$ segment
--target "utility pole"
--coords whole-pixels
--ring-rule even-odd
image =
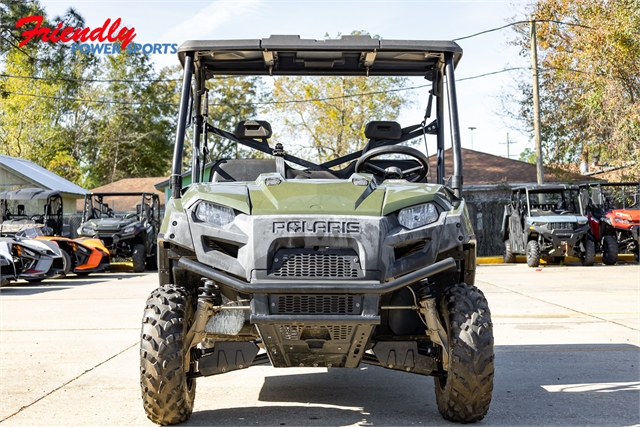
[[[471,148],[473,151],[473,131],[478,128],[471,126],[473,127],[469,127],[467,128],[471,130]]]
[[[536,24],[535,20],[535,16],[531,16],[531,30],[530,34],[531,40],[532,67],[533,79],[533,92],[534,114],[534,127],[536,150],[537,178],[537,184],[544,184],[544,174],[542,154],[541,144],[540,125],[539,92],[539,86],[537,62]]]
[[[516,142],[510,141],[509,137],[509,133],[507,131],[507,134],[506,143],[504,142],[499,142],[499,144],[506,144],[507,147],[507,158],[511,158],[510,155],[510,145],[516,143],[518,142]]]

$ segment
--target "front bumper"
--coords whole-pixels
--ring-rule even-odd
[[[534,226],[534,230],[543,238],[544,245],[541,249],[543,254],[547,254],[551,256],[579,256],[583,251],[577,247],[586,236],[588,229],[588,225],[587,225],[575,230],[554,229],[550,230],[546,227]]]

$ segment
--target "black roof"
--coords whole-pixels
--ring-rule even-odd
[[[605,187],[609,187],[630,186],[640,186],[640,181],[635,181],[637,182],[623,182],[607,183],[603,182],[591,183],[585,184],[591,187],[600,186]]]
[[[128,197],[133,196],[152,195],[156,195],[158,194],[150,191],[148,192],[96,192],[88,194],[87,197],[98,196],[104,197],[106,196],[115,197],[126,196]]]
[[[382,76],[424,76],[430,79],[433,68],[442,59],[445,53],[452,53],[456,66],[462,55],[462,49],[457,43],[450,41],[396,40],[374,39],[369,36],[343,36],[338,39],[319,40],[303,39],[296,35],[274,35],[263,39],[186,41],[178,49],[179,61],[183,64],[187,52],[196,52],[196,57],[207,69],[207,78],[216,75],[363,75]]]
[[[530,185],[520,186],[512,188],[513,193],[514,192],[526,190],[530,193],[540,193],[556,191],[569,190],[579,190],[580,187],[578,185],[560,184],[539,184],[537,185]]]
[[[47,190],[40,188],[25,188],[27,189],[22,189],[7,191],[0,193],[0,200],[34,200],[47,199],[52,196],[61,195],[61,192],[56,190]]]

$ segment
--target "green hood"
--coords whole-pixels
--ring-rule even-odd
[[[198,200],[205,200],[229,207],[246,214],[258,215],[293,214],[325,215],[329,214],[344,215],[382,216],[406,207],[435,200],[444,208],[450,208],[451,196],[443,186],[434,184],[415,184],[400,180],[389,180],[377,186],[372,183],[369,177],[363,176],[369,179],[369,184],[365,186],[356,185],[350,180],[286,180],[276,185],[266,185],[264,179],[259,178],[256,182],[246,183],[240,182],[208,184],[197,184],[190,187],[183,197],[183,204],[186,208]]]

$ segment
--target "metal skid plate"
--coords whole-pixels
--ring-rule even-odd
[[[388,368],[412,372],[425,375],[429,375],[434,369],[434,358],[419,354],[416,341],[390,341],[388,342],[379,342],[373,347],[373,351],[381,366]]]
[[[271,299],[268,295],[253,295],[251,322],[257,327],[273,367],[339,367],[354,368],[358,366],[365,351],[366,346],[375,325],[380,324],[380,318],[377,312],[379,298],[375,295],[358,296],[357,301],[362,301],[362,309],[353,311],[346,309],[341,313],[310,313],[305,311],[304,314],[272,314]]]
[[[331,324],[318,322],[304,323],[297,322],[293,324],[276,324],[268,325],[264,324],[257,326],[274,367],[339,367],[354,368],[358,366],[364,352],[365,346],[375,325],[357,325]]]
[[[198,359],[198,371],[204,376],[208,376],[245,368],[251,366],[259,350],[256,344],[252,342],[225,342],[221,341],[216,343],[213,352]]]

